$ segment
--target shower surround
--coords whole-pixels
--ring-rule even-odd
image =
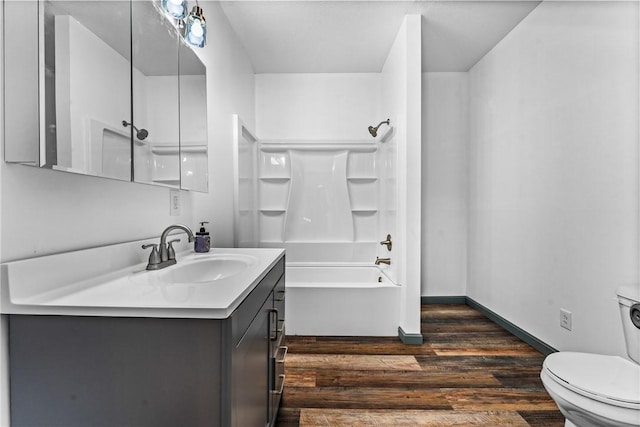
[[[375,252],[365,243],[372,243],[376,241],[378,212],[378,180],[376,168],[376,144],[363,142],[261,142],[260,149],[259,205],[260,209],[260,241],[262,245],[290,243],[331,243],[335,251],[333,255],[329,255],[323,260],[337,262],[363,262],[375,260]],[[314,261],[303,256],[299,261]]]
[[[264,141],[259,144],[259,225],[260,247],[283,247],[287,248],[288,282],[288,326],[290,334],[339,335],[395,335],[398,327],[400,289],[392,280],[391,267],[373,265],[377,256],[390,258],[390,253],[378,243],[394,230],[381,229],[381,202],[390,192],[381,192],[380,164],[391,166],[392,162],[382,162],[378,149],[381,143],[374,141]]]
[[[394,141],[392,128],[375,140],[336,140],[258,141],[239,123],[237,151],[238,171],[237,188],[238,194],[236,242],[239,246],[284,247],[287,251],[287,326],[289,334],[396,336],[400,318],[401,287],[395,283],[394,252],[379,244],[389,234],[395,234],[394,159]],[[374,265],[376,257],[392,259],[392,265]]]

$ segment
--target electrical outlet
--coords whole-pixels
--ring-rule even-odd
[[[565,309],[560,309],[560,326],[568,330],[572,330],[572,312],[569,311]]]
[[[170,190],[170,216],[179,216],[181,213],[181,209],[180,190],[172,190],[174,189]]]

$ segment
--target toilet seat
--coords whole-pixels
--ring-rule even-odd
[[[576,393],[607,404],[617,406],[640,410],[640,366],[622,357],[583,353],[569,352],[560,352],[552,354],[546,357],[542,368],[547,371],[554,380]]]

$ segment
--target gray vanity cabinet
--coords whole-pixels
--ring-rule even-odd
[[[285,376],[284,371],[284,362],[287,351],[285,344],[285,278],[283,274],[275,287],[272,294],[272,306],[270,324],[270,376],[269,411],[269,419],[274,425],[280,403],[284,387]]]
[[[284,324],[274,310],[279,289],[284,285],[284,258],[281,258],[231,315],[225,319],[23,315],[9,315],[9,350],[11,406],[11,425],[15,427],[40,425],[75,426],[151,426],[263,427],[274,423],[281,388],[276,378],[276,357],[283,359]]]

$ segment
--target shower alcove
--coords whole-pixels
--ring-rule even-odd
[[[393,145],[392,130],[375,141],[321,141],[315,140],[259,141],[238,121],[236,136],[236,244],[240,246],[285,247],[287,263],[287,333],[297,335],[365,335],[396,336],[399,322],[400,287],[394,283],[392,266],[373,264],[377,257],[392,258],[394,254],[378,243],[388,234],[395,233],[391,226],[395,224],[389,187],[396,182],[390,178],[394,162],[387,158],[389,149],[380,149],[383,144]]]

